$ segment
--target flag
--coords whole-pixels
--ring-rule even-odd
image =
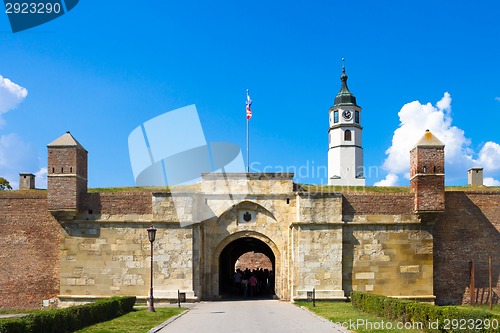
[[[247,88],[247,92],[246,109],[246,119],[249,120],[252,116],[252,109],[251,111],[252,100],[251,100],[249,95],[249,91]]]

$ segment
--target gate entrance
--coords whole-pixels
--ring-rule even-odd
[[[226,246],[221,253],[219,259],[219,292],[222,297],[246,298],[271,298],[275,293],[275,265],[276,259],[272,250],[267,244],[260,240],[252,237],[243,237],[233,241]],[[249,265],[244,267],[239,263],[241,267],[236,268],[236,264],[238,260],[243,254],[247,254],[247,256],[252,257],[252,252],[256,254],[263,254],[269,259],[271,266],[263,264],[262,267],[253,266]],[[255,287],[250,280],[254,278],[257,280]],[[247,287],[244,280],[250,281]]]

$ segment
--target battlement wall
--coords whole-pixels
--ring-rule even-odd
[[[152,214],[152,192],[102,192],[100,193],[86,193],[84,200],[84,212],[94,214],[108,214],[112,215],[133,214]]]
[[[378,215],[397,215],[414,214],[414,194],[410,193],[344,193],[343,196],[343,208],[342,206],[343,215],[377,214]]]
[[[61,227],[48,211],[47,198],[47,191],[10,191],[0,192],[0,254],[0,309],[33,309],[42,307],[42,301],[57,297],[59,293],[59,248]]]
[[[492,272],[494,300],[495,304],[500,302],[500,196],[500,192],[457,191],[455,192],[446,192],[446,209],[443,215],[434,226],[434,288],[438,304],[451,304],[470,303],[470,261],[474,259],[476,288],[475,298],[477,303],[487,303],[489,294],[488,289],[488,256],[492,256],[493,262],[493,268]]]

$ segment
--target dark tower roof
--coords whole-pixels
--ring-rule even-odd
[[[350,91],[348,87],[347,82],[348,77],[345,72],[345,66],[343,66],[342,69],[342,74],[340,78],[342,82],[342,84],[341,88],[334,101],[334,106],[358,106],[356,103],[356,98]]]

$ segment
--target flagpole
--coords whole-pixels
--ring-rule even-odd
[[[246,122],[246,144],[247,162],[247,173],[249,173],[249,120],[247,117]]]
[[[249,121],[252,116],[251,106],[252,102],[249,95],[249,89],[247,89],[246,92],[246,154],[247,168],[247,172],[248,174],[250,169],[249,152]]]

